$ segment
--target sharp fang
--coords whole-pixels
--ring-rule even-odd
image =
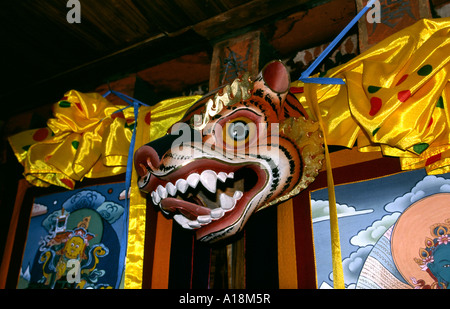
[[[166,189],[162,186],[160,185],[158,186],[156,191],[161,199],[167,198],[168,195]]]
[[[236,201],[240,199],[243,195],[243,192],[236,190],[233,196],[233,197]]]
[[[222,193],[219,198],[220,200],[220,207],[225,210],[227,211],[232,209],[235,205],[235,199],[232,197],[231,197],[224,193]]]
[[[223,172],[219,172],[217,175],[217,177],[221,182],[225,182],[227,178],[227,174]]]
[[[196,188],[196,187],[200,179],[200,175],[196,173],[193,173],[188,176],[186,180],[190,187],[191,186],[192,188]]]
[[[202,215],[197,217],[197,221],[202,224],[207,224],[211,222],[212,220],[211,216],[209,215]]]
[[[152,200],[155,205],[158,205],[161,199],[157,192],[155,191],[151,193]]]
[[[222,208],[214,208],[216,209],[212,209],[210,214],[211,218],[216,219],[220,219],[218,218],[224,217],[222,216],[226,213],[225,212]]]
[[[217,176],[214,172],[210,170],[205,170],[200,176],[200,180],[202,184],[206,189],[212,193],[215,193],[216,191]]]
[[[227,177],[231,179],[235,178],[234,177],[234,173],[232,172],[231,172],[227,174]]]
[[[165,188],[168,193],[172,196],[175,196],[177,191],[177,188],[173,184],[169,182],[166,186]]]
[[[179,192],[180,191],[181,193],[185,193],[187,190],[189,185],[187,181],[183,179],[179,179],[177,180],[175,185]]]

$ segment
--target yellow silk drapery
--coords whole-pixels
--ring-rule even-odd
[[[450,115],[448,107],[450,96],[449,76],[450,66],[450,18],[429,20],[425,19],[389,37],[347,63],[329,71],[326,77],[336,77],[345,79],[346,85],[317,85],[317,97],[329,145],[339,145],[351,148],[356,144],[360,152],[380,151],[385,155],[399,157],[403,170],[425,168],[429,174],[436,174],[450,171],[450,147]],[[312,111],[311,100],[305,93],[295,94],[305,107]],[[304,83],[297,81],[291,84],[295,87],[302,87]]]
[[[125,108],[127,104],[120,106],[114,105],[101,95],[97,93],[83,93],[72,90],[67,92],[63,98],[53,106],[54,118],[49,119],[45,128],[24,131],[9,137],[9,141],[18,160],[24,167],[24,175],[27,180],[34,185],[44,187],[51,185],[57,185],[70,189],[74,189],[74,183],[85,178],[97,178],[121,174],[126,172],[128,152],[133,129],[135,124],[133,107]],[[181,118],[188,107],[201,96],[189,96],[165,100],[152,107],[141,107],[139,113],[145,115],[140,124],[140,130],[150,130],[149,138],[156,138],[164,135],[169,127]]]

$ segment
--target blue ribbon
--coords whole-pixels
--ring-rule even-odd
[[[122,93],[112,90],[110,90],[104,94],[103,97],[107,97],[111,93],[117,96],[129,104],[127,107],[118,110],[113,113],[117,113],[122,111],[130,107],[134,107],[134,112],[135,124],[133,130],[128,153],[126,173],[125,180],[125,208],[124,216],[123,241],[121,244],[119,264],[119,269],[123,271],[126,257],[127,246],[128,236],[129,214],[129,202],[128,193],[130,189],[131,185],[131,180],[133,165],[133,158],[135,145],[136,131],[139,110],[139,106],[150,106]],[[120,282],[119,279],[116,288],[119,288]]]
[[[102,96],[106,97],[111,93],[117,96],[129,104],[130,105],[126,107],[118,110],[112,114],[119,112],[123,111],[123,110],[133,106],[134,110],[135,124],[132,133],[128,155],[125,182],[126,191],[125,194],[125,199],[128,206],[128,192],[131,185],[131,179],[133,164],[133,156],[134,152],[136,131],[138,116],[139,105],[146,106],[150,106],[136,99],[122,93],[112,90],[110,90]]]
[[[344,80],[340,78],[319,77],[315,78],[311,78],[309,77],[314,70],[323,60],[330,52],[356,23],[367,11],[377,0],[370,0],[366,5],[350,22],[339,34],[326,48],[312,64],[303,72],[298,80],[299,80],[305,83],[331,84],[345,84]]]

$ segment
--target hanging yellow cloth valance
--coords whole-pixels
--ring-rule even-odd
[[[448,103],[450,98],[449,74],[450,70],[450,18],[423,20],[396,33],[347,63],[328,72],[327,77],[337,77],[345,80],[346,85],[318,85],[317,96],[329,145],[338,145],[351,148],[356,144],[360,151],[381,151],[384,155],[399,157],[403,170],[425,168],[430,175],[450,171],[450,123]],[[295,94],[304,106],[312,110],[311,101],[304,93]],[[304,83],[297,81],[292,83],[292,87],[302,87]]]
[[[126,172],[128,152],[135,122],[133,107],[124,108],[128,106],[125,102],[123,106],[114,105],[101,95],[97,93],[82,93],[71,89],[59,102],[53,105],[54,118],[49,119],[46,128],[25,131],[10,137],[9,141],[18,160],[24,167],[24,176],[32,185],[44,187],[51,185],[61,186],[73,190],[75,182],[86,178],[96,178],[117,175]],[[149,138],[156,138],[165,134],[168,128],[182,117],[184,113],[200,96],[191,96],[165,100],[151,107],[141,107],[139,113],[144,116],[144,122],[140,124],[140,130],[150,130]]]

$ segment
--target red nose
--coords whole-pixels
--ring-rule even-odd
[[[176,147],[184,143],[201,142],[201,134],[191,128],[186,124],[181,123],[174,131],[174,134],[167,134],[141,147],[135,152],[134,161],[136,171],[141,177],[147,174],[148,170],[152,171],[156,170],[160,167],[162,158],[172,147]],[[183,127],[183,130],[179,129]]]
[[[148,169],[153,170],[157,169],[160,164],[160,158],[154,148],[148,145],[141,146],[135,153],[134,160],[135,168],[139,176],[146,176]]]

